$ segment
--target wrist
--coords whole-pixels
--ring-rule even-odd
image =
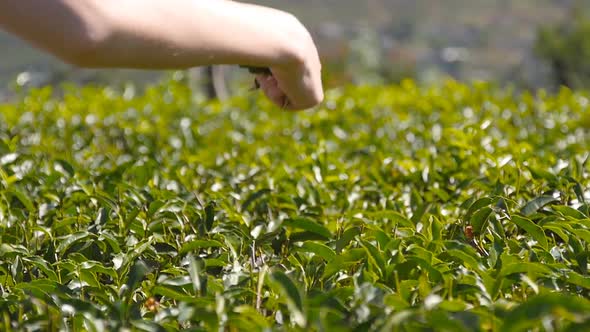
[[[304,66],[309,57],[310,52],[310,48],[315,48],[313,41],[308,31],[296,17],[288,13],[284,13],[285,17],[283,21],[285,24],[281,32],[280,44],[279,49],[280,54],[274,66],[291,69],[296,68],[300,68]]]

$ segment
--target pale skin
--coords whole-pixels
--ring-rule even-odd
[[[314,107],[324,99],[321,78],[321,65],[316,47],[306,28],[292,15],[279,10],[227,0],[0,0],[0,28],[10,32],[69,63],[77,66],[95,68],[109,68],[173,69],[216,64],[234,64],[270,68],[272,75],[257,75],[256,79],[267,97],[278,106],[290,110],[299,110]]]

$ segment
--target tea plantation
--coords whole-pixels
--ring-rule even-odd
[[[302,113],[281,112],[253,94],[222,103],[197,100],[182,79],[171,80],[140,93],[110,88],[69,88],[62,94],[46,88],[32,92],[11,104],[0,106],[0,330],[5,331],[174,331],[180,329],[195,331],[577,331],[590,330],[590,252],[590,94],[563,90],[556,94],[516,92],[482,83],[465,85],[450,81],[434,87],[419,87],[408,80],[399,86],[350,88],[330,91],[322,108]]]

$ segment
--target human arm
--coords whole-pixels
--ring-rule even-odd
[[[171,69],[216,64],[238,64],[257,67],[266,67],[270,69],[276,82],[270,85],[263,82],[261,86],[269,98],[279,105],[284,100],[290,109],[302,109],[314,106],[323,100],[321,80],[321,66],[314,43],[308,32],[294,16],[278,10],[226,0],[0,0],[0,26],[37,46],[72,64],[85,67],[106,67]]]

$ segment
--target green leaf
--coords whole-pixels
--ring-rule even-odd
[[[586,229],[574,229],[572,232],[575,236],[584,241],[588,244],[590,244],[590,231]]]
[[[170,299],[174,299],[174,300],[193,303],[194,302],[199,302],[203,303],[203,300],[195,298],[194,295],[190,295],[188,294],[182,293],[171,287],[161,285],[157,285],[150,291],[154,294],[164,296]]]
[[[450,249],[443,252],[446,254],[456,258],[463,262],[465,266],[476,270],[481,270],[482,268],[481,264],[478,262],[476,258],[470,255],[463,251],[455,249]]]
[[[480,199],[479,199],[470,205],[465,217],[468,220],[470,220],[475,212],[479,211],[486,207],[490,207],[494,202],[496,200],[490,197],[485,197]]]
[[[126,284],[128,292],[133,292],[139,284],[145,277],[150,271],[147,265],[142,261],[138,260],[131,268],[128,274]]]
[[[253,323],[254,323],[256,329],[264,330],[270,328],[269,322],[255,309],[250,306],[242,305],[234,308],[234,312],[241,318]],[[239,325],[236,327],[240,327]]]
[[[57,282],[58,281],[59,281],[58,277],[52,266],[51,266],[44,260],[40,257],[36,256],[31,256],[33,257],[23,257],[23,261],[31,263],[33,265],[38,268],[47,276],[49,280]]]
[[[345,230],[340,237],[336,242],[336,251],[339,252],[343,250],[357,235],[361,234],[361,229],[358,227],[353,227]]]
[[[99,190],[95,190],[94,194],[90,197],[95,199],[99,202],[101,207],[105,207],[111,210],[116,211],[117,209],[117,204],[114,198],[109,195],[109,194]]]
[[[552,209],[562,214],[562,215],[570,217],[578,220],[587,219],[588,217],[581,212],[575,209],[568,206],[560,205],[555,205],[551,207],[553,208]]]
[[[193,240],[189,242],[184,244],[183,244],[179,252],[182,255],[195,250],[211,248],[220,248],[224,246],[221,242],[214,240]]]
[[[38,280],[33,280],[29,282],[17,284],[15,288],[24,289],[30,289],[34,288],[42,291],[48,294],[56,293],[63,290],[63,286],[54,281],[47,279],[36,279]]]
[[[512,222],[525,231],[536,240],[541,247],[546,250],[548,249],[548,242],[542,227],[541,227],[534,223],[529,219],[515,215],[510,218]]]
[[[551,203],[557,202],[559,200],[551,196],[540,196],[526,203],[524,207],[521,209],[520,213],[524,215],[525,216],[529,216],[533,214],[545,206]]]
[[[304,218],[299,218],[295,219],[288,219],[283,222],[283,225],[288,228],[299,229],[307,231],[318,235],[326,239],[330,239],[332,236],[330,232],[327,228],[320,224],[312,220]]]
[[[415,224],[410,220],[400,213],[396,211],[385,210],[383,211],[373,212],[369,213],[370,217],[377,220],[382,219],[386,219],[391,220],[395,224],[405,227],[415,228]]]
[[[517,263],[512,263],[507,265],[502,268],[498,276],[498,279],[514,274],[518,273],[533,274],[542,276],[546,276],[551,275],[553,271],[545,265],[540,263],[519,262]]]
[[[13,244],[1,243],[0,246],[0,257],[8,256],[12,256],[13,257],[19,255],[29,255],[29,252],[27,248],[21,245],[17,244]]]
[[[290,310],[293,321],[301,327],[304,327],[307,323],[303,301],[303,298],[300,290],[291,279],[283,272],[278,270],[271,273],[269,276],[271,283],[283,297]]]
[[[515,331],[523,331],[531,329],[536,326],[540,326],[542,319],[551,317],[572,320],[578,315],[583,317],[590,312],[590,302],[582,298],[566,294],[554,293],[549,293],[536,296],[510,310],[504,319],[504,323],[499,330],[508,332]]]
[[[428,272],[429,278],[434,282],[441,282],[443,281],[443,277],[442,273],[425,260],[421,258],[417,257],[407,257],[408,262],[415,262],[417,266],[421,267],[421,268],[427,272]]]
[[[311,253],[313,253],[318,256],[329,262],[337,255],[332,249],[325,245],[320,243],[312,242],[304,242],[301,247],[297,247],[296,250]]]
[[[157,323],[152,321],[144,320],[131,320],[131,325],[140,331],[153,332],[166,332],[166,329]]]
[[[28,198],[26,194],[21,191],[20,189],[13,187],[12,189],[5,191],[9,194],[18,199],[21,203],[26,209],[29,213],[33,213],[35,211],[35,207],[32,200]]]
[[[61,159],[57,159],[56,161],[55,159],[55,169],[61,173],[67,176],[72,177],[75,175],[75,170],[73,166],[69,163],[66,161]]]
[[[244,202],[241,207],[242,212],[247,210],[250,205],[251,204],[255,201],[263,196],[268,194],[272,192],[270,189],[266,188],[257,191],[248,196],[248,197]]]
[[[486,227],[488,219],[492,213],[493,212],[492,208],[488,207],[484,207],[476,212],[472,217],[470,222],[473,227],[473,230],[476,235],[482,235]]]
[[[377,267],[380,276],[383,277],[385,271],[386,263],[385,259],[381,253],[377,248],[367,241],[361,240],[361,244],[367,251],[367,255],[369,259],[375,267]]]
[[[152,202],[149,204],[148,212],[148,216],[152,217],[165,206],[166,202],[165,202],[161,200],[157,200]]]
[[[90,286],[99,288],[101,286],[100,285],[97,278],[95,274],[88,270],[80,270],[78,274],[80,280],[86,283]]]
[[[346,272],[348,268],[358,263],[366,258],[367,254],[365,248],[354,248],[356,249],[351,249],[337,256],[331,261],[326,265],[322,278],[327,279],[331,277],[335,274],[341,271]]]
[[[56,252],[64,254],[70,247],[76,243],[83,241],[90,241],[90,240],[95,238],[95,235],[91,233],[85,231],[79,232],[64,237],[56,249]]]
[[[554,233],[565,242],[569,242],[569,236],[564,232],[563,228],[560,227],[554,223],[553,223],[549,225],[545,225],[542,227],[544,230],[548,230]]]
[[[215,209],[217,206],[215,202],[211,202],[206,206],[205,211],[206,215],[205,220],[205,227],[207,231],[211,231],[215,218]]]
[[[295,243],[299,242],[320,241],[325,241],[326,239],[325,237],[314,232],[306,231],[302,231],[304,232],[293,232],[289,237],[290,242]]]
[[[466,327],[459,320],[455,319],[450,315],[446,312],[440,310],[436,310],[431,312],[427,315],[429,325],[435,327],[441,331],[468,331]]]
[[[385,296],[384,300],[384,304],[392,308],[393,310],[398,311],[405,309],[410,307],[409,303],[402,298],[399,294],[389,294]]]
[[[581,275],[573,271],[569,271],[564,278],[564,281],[584,288],[588,290],[590,290],[590,277],[584,276]]]
[[[79,265],[79,268],[84,270],[88,270],[94,273],[99,273],[107,275],[113,278],[113,279],[117,278],[117,274],[115,270],[111,267],[105,267],[102,263],[93,261],[90,261],[86,260]]]
[[[193,289],[196,294],[203,294],[204,286],[201,280],[201,275],[203,267],[203,261],[197,261],[194,256],[190,255],[189,258],[189,265],[188,269],[191,280],[193,285]]]
[[[553,174],[545,170],[528,166],[530,167],[527,167],[535,179],[543,179],[553,183],[557,182],[557,177]]]

